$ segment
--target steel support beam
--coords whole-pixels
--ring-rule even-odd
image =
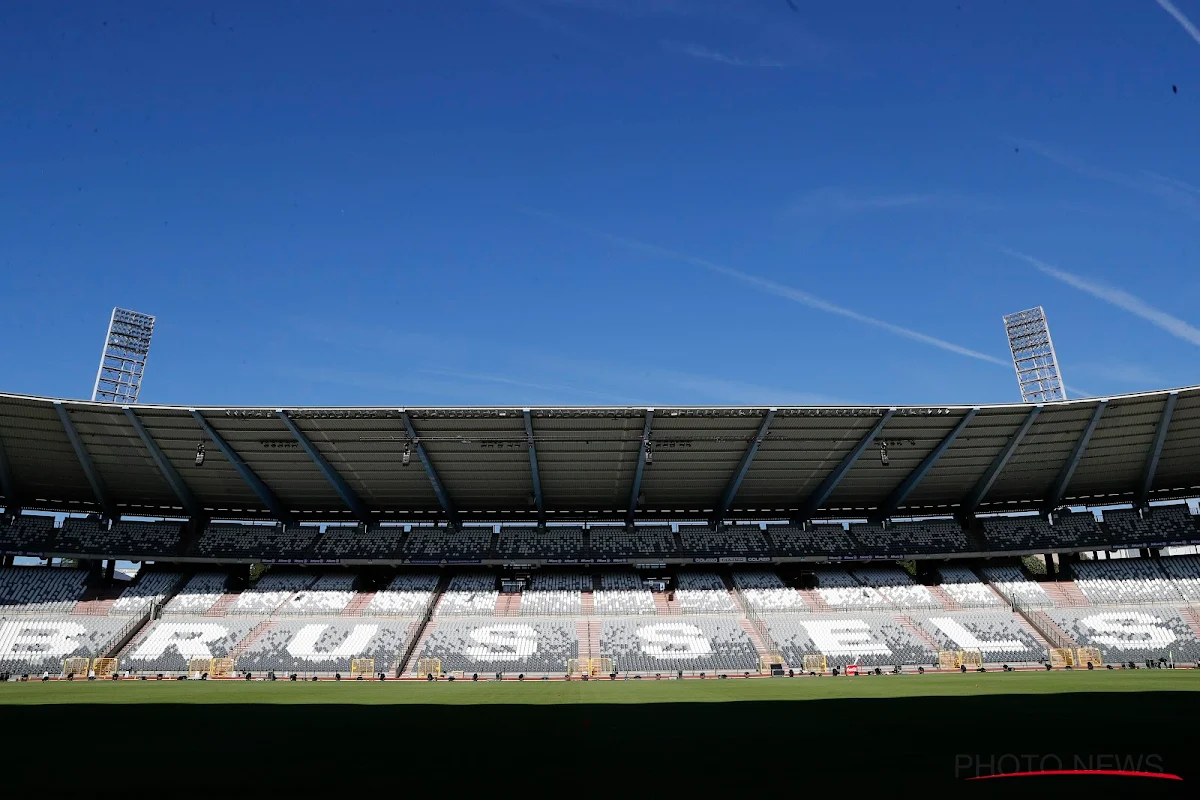
[[[401,418],[410,441],[423,465],[439,503],[451,524],[457,527],[459,523],[459,518],[451,502],[448,494],[435,468],[417,434],[407,411],[400,408]]]
[[[1100,399],[1087,425],[1080,436],[1067,461],[1053,484],[1043,505],[1042,512],[1048,514],[1055,510],[1060,504],[1065,494],[1072,476],[1082,457],[1109,401]]]
[[[354,491],[288,415],[285,410],[277,409],[276,414],[289,430],[300,446],[307,454],[357,519],[368,526],[372,521],[368,510]]]
[[[764,416],[755,435],[745,453],[737,469],[723,493],[714,512],[712,522],[714,526],[721,524],[724,516],[733,502],[763,440],[767,435],[777,409],[769,408]]]
[[[646,463],[647,454],[651,446],[650,441],[654,409],[649,407],[645,413],[645,419],[643,433],[641,440],[637,464],[633,480],[626,518],[627,524],[632,525],[634,521],[634,516],[637,508],[640,491],[640,487]]]
[[[145,428],[140,419],[131,407],[126,406],[122,410],[154,461],[160,473],[171,487],[174,493],[189,516],[195,518],[203,517],[203,510],[180,475]]]
[[[535,442],[533,432],[531,412],[527,407],[523,412],[523,416],[530,464],[532,483],[539,525],[545,525],[545,514],[544,501],[540,481],[540,474],[537,459]]]
[[[21,504],[14,480],[10,462],[2,441],[0,441],[0,491],[4,491],[5,515],[14,516],[20,512]]]
[[[1136,499],[1136,506],[1141,507],[1148,505],[1150,493],[1157,469],[1158,464],[1175,408],[1178,396],[1178,392],[1170,392],[1168,396],[1156,430],[1155,438],[1150,452],[1147,458],[1141,486]]]
[[[979,408],[971,408],[957,424],[901,483],[887,498],[881,506],[872,516],[873,521],[881,522],[892,516],[948,449],[979,412]]]
[[[112,520],[117,520],[119,515],[109,499],[106,488],[69,415],[68,409],[59,402],[55,402],[54,405],[65,432],[77,456],[79,462],[91,487],[94,496],[105,516]]]
[[[826,501],[865,450],[879,434],[894,414],[896,409],[891,408],[884,413],[870,430],[843,459],[838,465],[819,485],[801,506],[797,522],[809,521]]]
[[[295,521],[275,494],[211,425],[199,411],[191,410],[191,414],[203,431],[218,447],[234,468],[276,518],[285,524],[291,524]]]
[[[1016,432],[1011,437],[991,464],[988,469],[961,504],[960,513],[967,516],[973,515],[987,495],[1026,435],[1042,410],[1043,406],[1039,404],[1032,407]]]

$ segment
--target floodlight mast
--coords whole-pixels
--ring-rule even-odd
[[[1067,396],[1059,368],[1044,309],[1040,306],[1003,317],[1011,353],[1023,403],[1041,403],[1067,400]]]
[[[148,356],[155,320],[154,316],[119,308],[113,308],[92,396],[92,401],[132,404],[137,402]]]

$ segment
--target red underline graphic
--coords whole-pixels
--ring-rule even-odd
[[[1083,775],[1094,776],[1111,776],[1153,778],[1182,781],[1181,777],[1175,774],[1167,773],[1123,770],[1079,769],[1060,769],[1058,770],[1048,770],[990,774],[965,778],[970,781],[986,779],[1021,777],[1054,776],[1079,776]]]

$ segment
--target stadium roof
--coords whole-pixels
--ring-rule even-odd
[[[148,405],[132,406],[0,394],[0,491],[8,508],[151,516],[200,515],[224,518],[505,521],[653,518],[847,518],[1047,509],[1068,504],[1104,505],[1196,496],[1200,487],[1200,387],[1033,405],[886,407],[795,407],[287,408],[200,408]],[[196,466],[197,445],[205,443],[205,463]]]

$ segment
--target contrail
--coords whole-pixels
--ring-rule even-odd
[[[1200,330],[1184,321],[1149,305],[1144,301],[1120,289],[1094,283],[1084,278],[1057,268],[1029,255],[1005,248],[1001,249],[1008,254],[1027,262],[1045,274],[1110,304],[1144,319],[1174,336],[1195,345],[1200,346]]]
[[[882,320],[868,316],[825,300],[800,290],[714,262],[647,243],[585,228],[565,221],[549,213],[525,208],[528,212],[562,225],[617,243],[627,248],[702,267],[710,271],[747,284],[773,295],[819,310],[882,329],[899,336],[963,356],[1010,368],[1011,362]]]
[[[1200,43],[1200,29],[1169,0],[1155,0],[1160,7],[1173,17],[1197,43]]]

